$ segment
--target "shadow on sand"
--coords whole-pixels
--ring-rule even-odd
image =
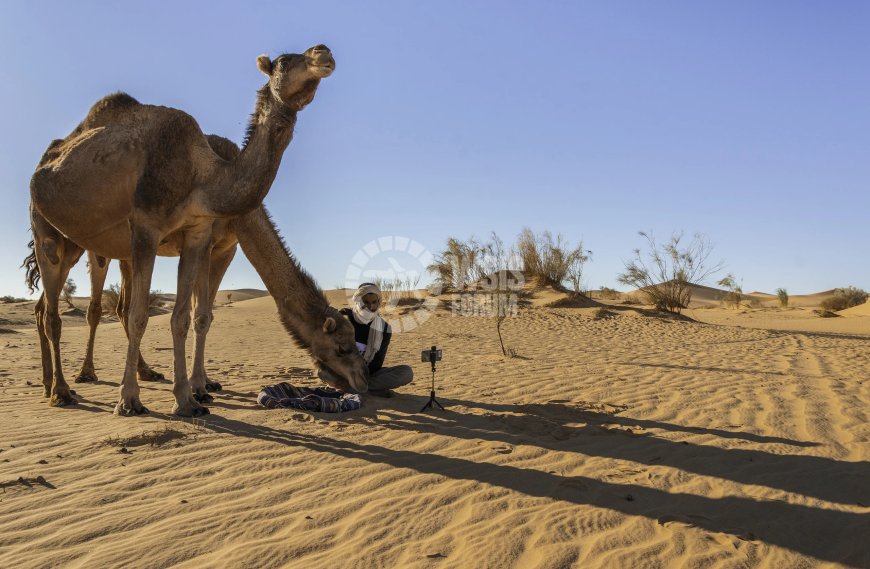
[[[401,450],[297,433],[249,424],[212,415],[205,423],[204,428],[221,433],[307,449],[350,459],[356,459],[461,480],[475,481],[519,492],[529,496],[552,499],[580,505],[589,505],[656,520],[661,525],[672,523],[694,526],[711,532],[729,534],[746,541],[759,541],[818,559],[866,568],[870,562],[870,551],[860,545],[870,533],[870,515],[808,506],[778,500],[759,500],[742,497],[711,498],[689,494],[674,493],[638,485],[613,483],[581,476],[568,477],[531,469]],[[806,469],[807,477],[817,473],[818,464],[810,457],[789,457],[792,469]],[[433,417],[419,415],[396,428],[409,428],[415,421],[422,432],[432,433]],[[506,439],[496,432],[489,435],[475,429],[475,437]],[[638,439],[638,444],[645,445],[656,439]],[[718,454],[733,452],[717,449]]]

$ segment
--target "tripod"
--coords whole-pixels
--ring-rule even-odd
[[[435,382],[436,362],[438,358],[438,351],[434,345],[433,345],[428,355],[428,360],[431,364],[432,378],[432,382],[429,401],[421,408],[420,412],[422,412],[429,408],[434,408],[432,404],[436,405],[443,410],[446,410],[441,403],[436,400],[435,393]]]

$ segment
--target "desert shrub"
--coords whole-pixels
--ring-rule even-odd
[[[530,228],[524,228],[518,237],[516,247],[522,266],[522,270],[527,276],[538,279],[545,283],[561,288],[565,282],[569,282],[574,292],[581,293],[583,268],[591,257],[591,251],[585,250],[581,241],[576,247],[570,247],[566,239],[559,233],[555,237],[547,230],[537,236]]]
[[[120,298],[120,288],[118,284],[111,284],[108,289],[103,290],[102,298],[101,300],[103,313],[116,314]]]
[[[868,293],[862,289],[851,286],[844,288],[836,288],[832,296],[822,301],[820,305],[822,309],[830,311],[838,311],[862,304],[867,301]]]
[[[482,243],[473,237],[465,241],[452,237],[448,238],[444,250],[436,254],[433,261],[426,269],[434,276],[433,291],[460,291],[480,284],[484,279],[492,281],[495,276],[503,277],[505,272],[519,270],[521,266],[515,249],[507,249],[499,236],[493,231],[488,241]],[[412,287],[416,287],[420,278],[413,282]]]
[[[611,300],[615,300],[619,299],[621,295],[620,292],[612,288],[606,286],[602,286],[599,294],[602,299]]]
[[[667,243],[659,246],[652,235],[645,232],[638,232],[646,241],[649,248],[643,256],[640,249],[634,250],[634,259],[625,263],[625,272],[618,276],[619,282],[639,289],[658,309],[678,313],[690,303],[692,294],[692,285],[701,283],[721,268],[721,262],[711,267],[708,263],[713,247],[707,238],[700,234],[695,234],[692,240],[686,245],[682,244],[682,233],[674,233]]]
[[[743,299],[742,291],[742,287],[738,284],[734,275],[729,273],[726,277],[717,282],[718,285],[724,287],[726,291],[722,299],[722,302],[727,305],[729,304],[739,308],[740,304]]]
[[[591,258],[592,252],[588,250],[584,250],[582,241],[573,249],[568,251],[567,260],[567,279],[570,283],[573,291],[578,294],[586,295],[586,291],[582,287],[582,278],[585,265]]]
[[[472,237],[467,242],[453,237],[449,237],[444,250],[435,255],[434,261],[427,267],[428,271],[434,275],[435,280],[442,290],[462,290],[475,280],[476,272],[476,266],[481,249],[481,245]]]
[[[117,308],[120,301],[121,291],[119,284],[111,284],[108,289],[103,290],[101,302],[103,312],[111,314],[117,313]],[[164,307],[165,303],[160,290],[153,290],[149,294],[148,305],[148,309]]]
[[[151,290],[149,294],[148,303],[148,308],[161,308],[165,306],[165,301],[162,295],[162,291],[158,290]]]
[[[61,294],[61,298],[68,304],[70,308],[75,308],[72,299],[77,290],[77,286],[72,278],[68,278],[62,290]]]
[[[26,299],[22,298],[14,297],[10,295],[6,295],[1,297],[0,298],[0,303],[5,303],[3,304],[22,302],[26,301]]]
[[[441,290],[463,290],[471,285],[508,271],[522,271],[525,276],[562,289],[567,282],[575,292],[582,292],[582,278],[585,265],[591,258],[591,251],[584,250],[582,242],[572,248],[561,234],[554,237],[548,230],[537,235],[531,230],[525,227],[518,237],[515,247],[507,248],[499,236],[492,232],[488,241],[482,242],[472,237],[465,241],[452,237],[448,238],[444,250],[436,254],[434,260],[426,269],[435,277],[436,283]]]
[[[778,288],[776,291],[777,296],[781,307],[785,308],[788,307],[789,301],[789,296],[787,290],[784,288]]]

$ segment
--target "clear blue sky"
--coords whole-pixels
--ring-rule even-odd
[[[315,102],[301,113],[294,138],[266,202],[292,249],[325,289],[342,283],[355,252],[373,238],[404,235],[435,252],[448,237],[486,236],[492,229],[511,242],[523,226],[557,232],[595,252],[586,277],[588,287],[612,286],[645,229],[664,239],[674,230],[705,232],[746,291],[788,288],[793,295],[849,285],[870,289],[870,265],[867,261],[870,165],[870,3],[801,1],[603,2],[255,2],[3,2],[0,6],[0,251],[0,294],[26,295],[20,263],[27,251],[29,179],[48,142],[67,135],[100,96],[122,89],[142,102],[178,107],[195,116],[203,130],[241,142],[256,90],[265,82],[254,62],[259,53],[299,52],[321,41],[331,47],[337,60],[336,74],[323,82]],[[263,287],[250,265],[239,254],[221,288]],[[159,262],[152,288],[174,292],[176,259]],[[88,281],[83,261],[71,274],[85,295]]]

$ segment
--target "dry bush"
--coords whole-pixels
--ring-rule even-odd
[[[61,295],[61,299],[65,301],[72,309],[76,308],[73,303],[72,299],[75,294],[77,290],[77,286],[72,278],[68,278],[62,289]]]
[[[602,286],[600,290],[599,294],[602,299],[611,300],[616,300],[621,297],[621,293],[614,289],[610,288],[606,286]]]
[[[120,298],[120,288],[118,284],[111,284],[108,289],[103,290],[101,302],[102,304],[103,313],[116,314]]]
[[[538,235],[528,228],[524,228],[517,239],[517,249],[522,265],[522,269],[525,274],[531,277],[540,279],[544,283],[561,288],[566,281],[570,283],[574,292],[581,293],[583,268],[591,257],[591,251],[585,250],[581,241],[577,247],[571,248],[565,238],[560,233],[554,237],[548,230]]]
[[[862,289],[851,286],[844,288],[837,288],[831,297],[824,300],[820,303],[822,309],[830,311],[838,311],[860,305],[866,302],[869,294]]]
[[[103,290],[101,302],[103,313],[116,314],[121,295],[121,287],[117,284],[111,284],[108,289]],[[163,307],[166,303],[162,296],[161,290],[152,290],[149,294],[148,305],[148,309],[159,308]]]
[[[512,249],[506,249],[503,240],[493,231],[488,242],[481,242],[472,237],[465,241],[452,237],[448,238],[445,249],[434,256],[435,260],[426,269],[435,276],[435,288],[441,291],[460,291],[477,286],[484,279],[492,280],[492,276],[507,271],[518,271],[520,266],[517,253]]]
[[[6,304],[22,302],[28,300],[23,298],[14,297],[10,295],[6,295],[1,297],[0,298],[0,303]]]
[[[789,296],[787,290],[784,288],[778,288],[776,291],[777,296],[781,307],[784,308],[788,307],[789,301]]]
[[[453,237],[449,237],[444,250],[436,255],[433,263],[428,266],[427,270],[434,274],[437,283],[443,291],[456,290],[464,290],[474,279],[474,270],[480,246],[473,237],[466,242]]]
[[[725,294],[721,300],[726,305],[730,304],[736,308],[739,308],[742,300],[743,300],[742,287],[737,282],[736,277],[732,274],[729,273],[727,276],[720,280],[717,284],[724,287],[726,290]]]
[[[633,260],[625,263],[626,271],[618,276],[619,282],[640,289],[659,310],[679,313],[688,306],[691,300],[693,284],[700,284],[714,273],[721,269],[721,262],[711,267],[708,263],[713,247],[707,238],[697,233],[688,244],[683,245],[682,240],[683,236],[682,232],[673,234],[668,242],[659,246],[652,235],[645,232],[638,233],[647,240],[648,249],[644,257],[639,249],[635,249]]]

